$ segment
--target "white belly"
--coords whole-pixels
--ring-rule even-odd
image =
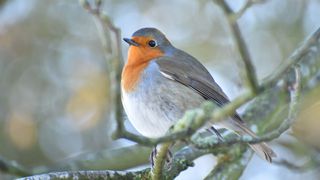
[[[179,83],[166,78],[161,75],[156,64],[151,62],[147,69],[144,72],[137,86],[133,92],[126,92],[122,89],[122,100],[124,108],[131,123],[136,128],[138,132],[147,137],[156,137],[163,136],[174,123],[181,118],[186,110],[193,109],[200,106],[200,105],[204,100],[200,95],[193,90]]]

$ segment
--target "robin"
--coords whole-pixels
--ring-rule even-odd
[[[163,33],[154,28],[142,28],[133,33],[132,38],[123,38],[129,45],[128,58],[122,72],[121,84],[122,92],[122,100],[124,108],[130,121],[137,131],[146,137],[155,138],[165,135],[171,126],[184,115],[185,111],[197,108],[206,100],[212,101],[219,106],[223,106],[230,102],[226,95],[215,81],[208,71],[199,61],[189,54],[173,46]],[[240,135],[248,135],[253,137],[257,137],[255,133],[248,128],[245,123],[236,112],[233,116],[221,122],[223,126],[234,131]],[[276,156],[272,149],[265,143],[249,144],[252,149],[261,157],[269,162]]]

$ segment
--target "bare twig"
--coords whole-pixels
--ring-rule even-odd
[[[111,83],[113,86],[111,93],[113,93],[112,97],[114,97],[115,106],[115,118],[117,122],[116,132],[116,136],[121,133],[124,128],[123,121],[123,110],[121,100],[121,89],[120,85],[122,68],[124,62],[122,54],[121,45],[121,33],[120,29],[115,26],[110,19],[101,9],[101,4],[102,4],[101,0],[95,1],[95,8],[93,8],[87,0],[79,0],[80,4],[91,14],[94,16],[98,31],[101,37],[102,44],[105,50],[105,54],[108,61],[110,55],[111,53],[111,61],[109,61],[108,66],[109,71],[111,79]],[[112,45],[110,38],[110,32],[114,33],[116,46],[113,48],[109,45]]]
[[[283,159],[279,161],[277,161],[273,162],[277,165],[286,167],[286,168],[295,171],[293,172],[301,173],[311,169],[315,168],[319,169],[319,166],[316,166],[320,164],[319,163],[314,161],[313,159],[309,159],[302,164],[299,165],[284,159]]]
[[[238,12],[235,12],[232,19],[236,20],[240,18],[246,11],[248,9],[254,5],[256,5],[256,4],[265,2],[267,0],[247,0],[244,5],[240,8]]]
[[[292,53],[290,57],[285,60],[280,67],[276,69],[274,73],[272,73],[269,77],[264,80],[260,87],[261,91],[265,91],[264,90],[274,86],[283,78],[284,74],[288,73],[292,67],[292,65],[299,63],[302,59],[316,47],[319,42],[320,36],[320,28],[319,28],[314,32]]]
[[[250,89],[252,90],[254,94],[258,91],[259,84],[257,78],[257,77],[254,66],[252,63],[252,61],[248,50],[244,39],[242,35],[239,27],[236,21],[237,20],[232,19],[232,16],[234,16],[234,13],[225,0],[214,0],[220,6],[227,18],[233,38],[239,51],[241,57],[245,65],[246,73],[248,80]]]

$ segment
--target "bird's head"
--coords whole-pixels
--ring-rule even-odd
[[[128,43],[130,45],[128,55],[128,63],[133,64],[139,64],[148,62],[153,59],[166,55],[173,47],[169,41],[162,32],[157,29],[153,28],[142,28],[133,33],[132,37],[130,38],[124,38],[124,41]]]

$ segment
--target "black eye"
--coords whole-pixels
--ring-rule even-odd
[[[152,47],[156,47],[157,45],[156,41],[152,40],[151,39],[148,43],[149,46]]]

